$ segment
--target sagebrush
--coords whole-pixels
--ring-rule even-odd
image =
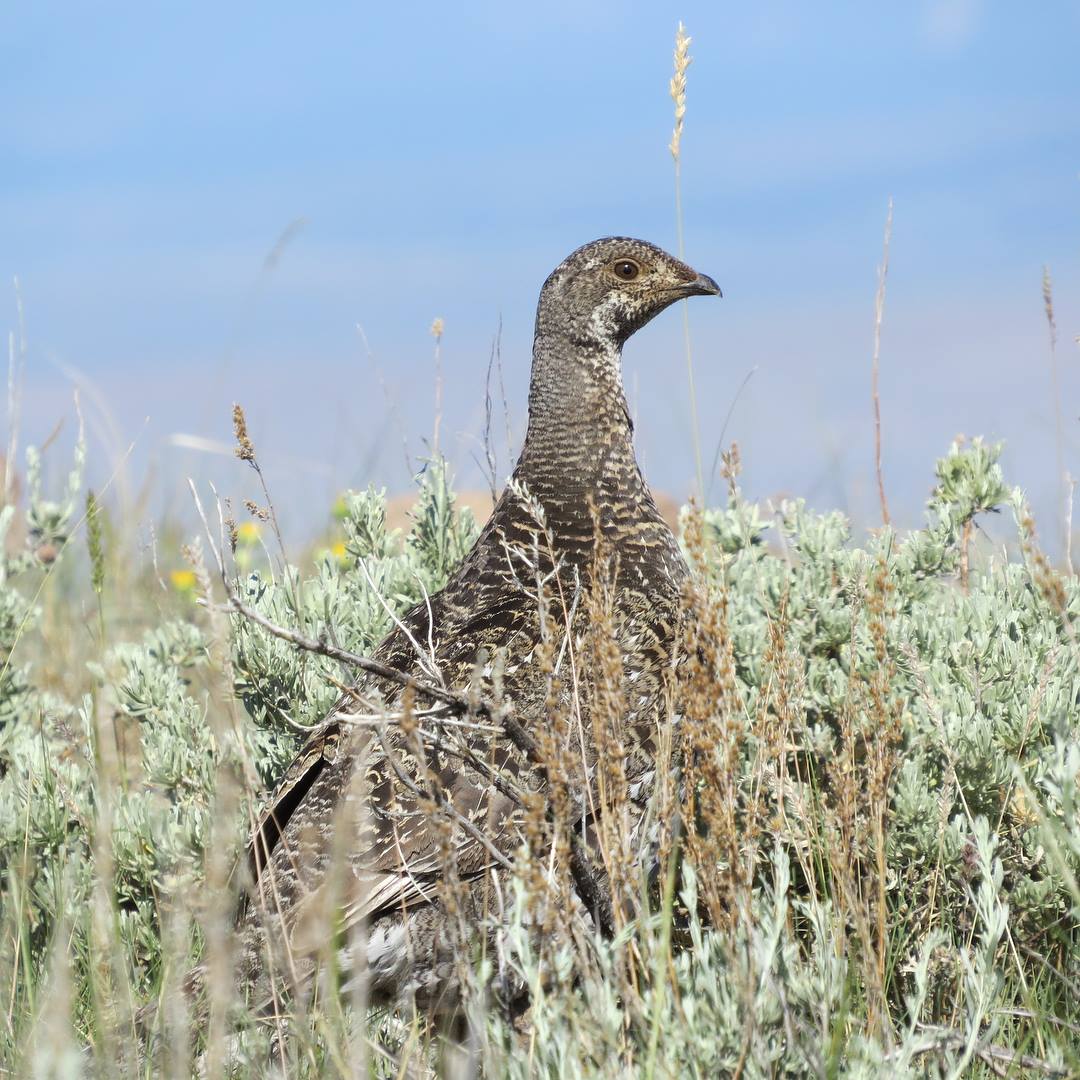
[[[502,956],[533,991],[528,1015],[511,1021],[483,993],[493,958],[479,957],[467,1046],[451,1049],[417,1017],[371,1014],[356,1000],[324,991],[286,1018],[288,1075],[402,1075],[403,1069],[476,1068],[491,1076],[843,1076],[1076,1075],[1080,1069],[1080,760],[1077,584],[1042,555],[1021,493],[1004,486],[995,449],[975,439],[941,459],[924,527],[904,535],[885,528],[854,544],[846,518],[791,502],[769,510],[743,499],[733,467],[725,507],[684,511],[684,540],[695,574],[683,647],[687,661],[670,720],[672,776],[656,778],[657,858],[618,869],[629,912],[611,941],[594,932],[536,934],[536,865],[523,849]],[[98,501],[81,496],[81,449],[67,488],[51,503],[42,494],[32,453],[22,541],[7,544],[0,568],[0,933],[0,986],[8,1000],[0,1036],[0,1068],[21,1075],[262,1075],[270,1066],[269,1035],[228,996],[228,931],[237,884],[232,870],[253,813],[309,726],[320,721],[353,676],[346,665],[295,646],[221,609],[212,548],[227,549],[229,525],[192,543],[173,582],[158,581],[158,560],[180,567],[179,549],[135,561]],[[338,506],[337,537],[295,567],[254,547],[230,571],[244,601],[272,622],[356,653],[370,652],[398,613],[439,587],[476,536],[476,521],[456,509],[446,465],[436,459],[422,473],[414,525],[406,536],[386,531],[382,492],[349,493]],[[192,1033],[182,977],[206,956],[220,974],[213,1023]],[[985,539],[978,524],[1001,509],[1013,515],[1010,543]],[[152,1054],[132,1018],[155,1003]],[[88,553],[85,507],[102,516]],[[17,520],[10,504],[0,512],[4,538]]]

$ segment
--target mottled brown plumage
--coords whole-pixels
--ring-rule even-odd
[[[627,238],[606,238],[576,250],[548,278],[541,291],[536,322],[527,436],[512,478],[473,548],[442,591],[412,609],[378,647],[375,658],[427,682],[437,679],[461,691],[494,671],[517,720],[532,733],[544,725],[547,679],[537,663],[541,624],[535,592],[537,574],[556,572],[565,594],[588,585],[599,532],[613,568],[612,623],[622,656],[628,781],[643,801],[648,795],[651,754],[663,678],[670,664],[684,563],[671,530],[658,512],[636,462],[620,369],[621,348],[629,336],[675,300],[692,295],[720,295],[715,283],[652,245]],[[447,797],[487,840],[460,828],[448,832],[413,788],[424,786],[412,739],[393,724],[380,731],[348,724],[347,713],[365,710],[352,695],[307,742],[270,799],[251,846],[255,886],[241,918],[242,973],[252,993],[269,995],[269,968],[296,989],[308,980],[331,926],[341,931],[338,959],[346,978],[363,976],[372,1001],[412,1002],[434,1012],[456,1005],[460,927],[478,925],[482,911],[491,911],[507,878],[506,862],[521,845],[520,807],[483,769],[429,750],[424,767],[436,774]],[[524,786],[536,787],[536,775],[501,734],[476,730],[466,741],[479,760],[500,767]],[[449,920],[439,888],[450,844],[463,889],[460,916]],[[359,695],[400,709],[401,687],[369,678],[357,687]],[[569,602],[571,644],[582,636],[585,605]],[[554,565],[538,538],[540,517],[554,549]]]

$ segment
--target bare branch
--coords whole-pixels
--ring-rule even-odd
[[[974,1054],[996,1073],[1000,1064],[1011,1070],[1018,1067],[1029,1073],[1036,1072],[1048,1077],[1065,1077],[1070,1074],[1067,1069],[1033,1056],[1016,1052],[995,1044],[985,1044],[975,1048]],[[925,1041],[916,1045],[907,1052],[911,1057],[937,1053],[966,1046],[969,1038],[964,1032],[953,1029],[930,1027],[923,1029],[930,1033]]]
[[[274,636],[304,650],[336,660],[363,672],[383,678],[403,687],[412,687],[416,694],[441,703],[452,713],[484,717],[499,725],[503,733],[537,770],[546,786],[549,780],[548,770],[535,740],[516,719],[508,706],[495,707],[482,699],[472,700],[441,687],[418,681],[412,676],[394,667],[277,625],[259,612],[243,603],[232,588],[227,588],[228,603],[223,608],[253,622]],[[610,939],[615,931],[610,897],[579,834],[571,828],[569,832],[571,850],[569,868],[581,901],[596,919],[603,934]],[[580,808],[586,804],[580,793],[571,791],[572,800]],[[548,804],[548,817],[552,817],[552,807]],[[483,843],[486,849],[490,843],[484,838]]]

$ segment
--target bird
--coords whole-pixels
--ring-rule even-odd
[[[572,251],[544,281],[537,306],[525,438],[510,479],[471,549],[443,588],[404,613],[374,651],[371,659],[414,682],[365,674],[307,740],[262,808],[248,845],[249,884],[238,921],[240,975],[251,1001],[269,1002],[278,980],[288,993],[308,989],[328,946],[344,979],[363,979],[368,1002],[442,1016],[461,1006],[460,926],[477,926],[505,886],[522,838],[522,807],[483,763],[491,762],[524,788],[541,788],[522,752],[489,722],[468,733],[464,757],[416,747],[415,718],[446,700],[425,696],[423,686],[468,689],[497,676],[504,710],[528,739],[542,738],[549,713],[551,646],[546,653],[537,582],[555,577],[580,592],[592,583],[600,544],[611,569],[607,589],[626,705],[622,728],[630,743],[625,774],[645,799],[665,676],[672,662],[681,592],[689,572],[671,528],[660,512],[638,465],[621,370],[621,352],[629,337],[672,304],[687,297],[723,295],[715,281],[649,242],[625,237],[604,237]],[[374,701],[388,714],[413,715],[412,724],[376,726],[355,721]],[[448,839],[445,815],[433,814],[428,782],[435,782],[459,826]],[[580,637],[585,605],[575,607],[555,630]],[[462,900],[450,904],[441,888],[449,857]]]

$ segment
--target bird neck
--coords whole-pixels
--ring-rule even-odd
[[[634,431],[622,386],[621,344],[613,339],[573,336],[560,329],[555,333],[538,333],[532,353],[532,375],[529,391],[529,427],[514,474],[543,504],[549,523],[556,531],[580,536],[591,545],[594,507],[606,532],[616,522],[662,523],[634,454]]]
[[[609,477],[625,485],[633,478],[630,488],[642,483],[633,448],[633,433],[621,377],[621,346],[609,338],[596,338],[560,333],[536,333],[529,398],[529,425],[519,464],[530,486],[553,484],[563,494],[597,492]]]
[[[595,554],[596,525],[619,552],[620,573],[654,581],[679,581],[686,570],[673,534],[657,508],[639,468],[633,446],[633,432],[621,379],[621,343],[610,338],[572,337],[565,333],[536,333],[529,399],[529,428],[513,475],[543,507],[545,520],[560,556],[587,571]],[[535,529],[536,520],[518,496],[508,488],[489,525],[509,536]]]

